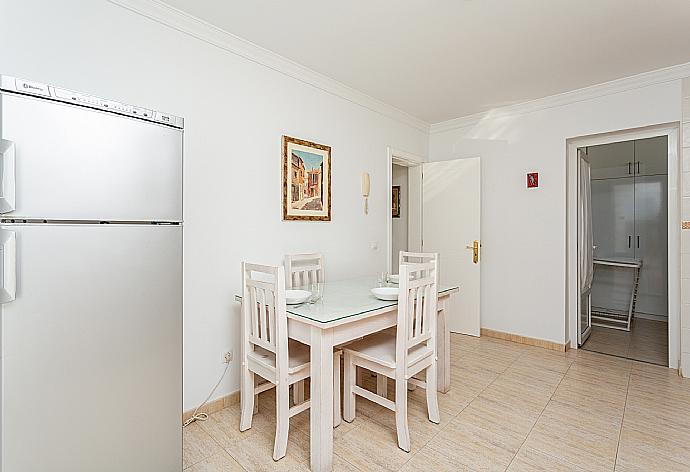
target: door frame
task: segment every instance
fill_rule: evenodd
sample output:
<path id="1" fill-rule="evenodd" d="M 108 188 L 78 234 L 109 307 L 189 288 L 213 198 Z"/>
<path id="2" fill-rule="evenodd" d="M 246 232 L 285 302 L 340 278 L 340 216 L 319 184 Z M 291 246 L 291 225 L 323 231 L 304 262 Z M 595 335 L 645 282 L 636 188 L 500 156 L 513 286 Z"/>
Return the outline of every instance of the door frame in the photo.
<path id="1" fill-rule="evenodd" d="M 679 368 L 680 352 L 680 278 L 680 232 L 681 228 L 680 201 L 680 160 L 679 137 L 680 123 L 674 122 L 651 126 L 571 138 L 566 140 L 567 151 L 566 159 L 566 303 L 565 324 L 566 336 L 572 349 L 578 349 L 578 315 L 580 311 L 577 244 L 578 176 L 578 163 L 577 148 L 661 136 L 667 136 L 668 142 L 668 254 L 668 345 L 669 351 L 668 366 L 675 369 Z"/>
<path id="2" fill-rule="evenodd" d="M 387 198 L 387 210 L 386 214 L 387 228 L 387 269 L 388 273 L 392 273 L 393 264 L 392 249 L 392 214 L 390 210 L 392 199 L 392 187 L 393 183 L 392 166 L 394 164 L 409 167 L 421 166 L 427 159 L 421 156 L 411 153 L 399 150 L 389 146 L 387 149 L 387 188 L 386 192 Z M 419 188 L 420 201 L 419 203 L 421 209 L 421 187 Z M 410 223 L 409 214 L 408 216 L 408 230 Z"/>

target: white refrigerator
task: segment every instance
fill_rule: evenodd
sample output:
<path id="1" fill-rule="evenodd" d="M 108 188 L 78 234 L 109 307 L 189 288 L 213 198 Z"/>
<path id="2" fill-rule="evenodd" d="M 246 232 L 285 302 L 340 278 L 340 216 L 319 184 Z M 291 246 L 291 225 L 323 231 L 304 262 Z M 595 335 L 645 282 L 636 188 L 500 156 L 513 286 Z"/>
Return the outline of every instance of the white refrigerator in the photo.
<path id="1" fill-rule="evenodd" d="M 1 472 L 174 472 L 182 469 L 182 187 L 183 119 L 174 116 L 93 97 L 39 83 L 0 76 L 0 261 L 1 357 Z"/>

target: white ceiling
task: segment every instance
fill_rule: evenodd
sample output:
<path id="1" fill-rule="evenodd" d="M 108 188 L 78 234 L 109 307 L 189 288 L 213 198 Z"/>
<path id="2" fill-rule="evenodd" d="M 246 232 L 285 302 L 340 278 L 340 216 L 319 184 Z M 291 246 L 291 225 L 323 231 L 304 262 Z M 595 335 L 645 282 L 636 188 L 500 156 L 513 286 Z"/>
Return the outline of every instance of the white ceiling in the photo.
<path id="1" fill-rule="evenodd" d="M 434 123 L 502 106 L 526 101 L 656 69 L 690 61 L 690 0 L 347 0 L 341 1 L 305 0 L 164 0 L 170 5 L 383 101 L 430 123 Z"/>

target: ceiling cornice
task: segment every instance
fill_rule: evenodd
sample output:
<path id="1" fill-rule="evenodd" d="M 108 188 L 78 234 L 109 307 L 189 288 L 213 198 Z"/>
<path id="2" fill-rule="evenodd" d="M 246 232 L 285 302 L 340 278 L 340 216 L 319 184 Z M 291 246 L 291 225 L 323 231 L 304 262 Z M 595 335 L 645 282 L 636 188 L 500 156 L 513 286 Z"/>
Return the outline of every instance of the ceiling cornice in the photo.
<path id="1" fill-rule="evenodd" d="M 112 3 L 231 53 L 266 67 L 302 82 L 366 108 L 389 118 L 428 133 L 430 124 L 386 103 L 257 45 L 158 0 L 107 0 Z"/>
<path id="2" fill-rule="evenodd" d="M 588 100 L 640 88 L 681 79 L 685 77 L 690 77 L 690 63 L 685 63 L 603 83 L 571 91 L 513 105 L 494 109 L 437 123 L 431 125 L 430 130 L 431 134 L 441 133 L 461 128 L 473 126 L 483 120 L 509 117 Z"/>

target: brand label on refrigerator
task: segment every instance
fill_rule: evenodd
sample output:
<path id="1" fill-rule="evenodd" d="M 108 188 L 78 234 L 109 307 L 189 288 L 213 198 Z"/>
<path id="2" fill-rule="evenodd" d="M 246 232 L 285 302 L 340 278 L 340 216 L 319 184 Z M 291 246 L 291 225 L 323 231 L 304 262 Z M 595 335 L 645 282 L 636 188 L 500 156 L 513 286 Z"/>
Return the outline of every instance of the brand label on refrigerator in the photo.
<path id="1" fill-rule="evenodd" d="M 16 82 L 16 89 L 20 92 L 46 96 L 50 97 L 51 95 L 48 86 L 44 84 L 17 79 Z"/>

